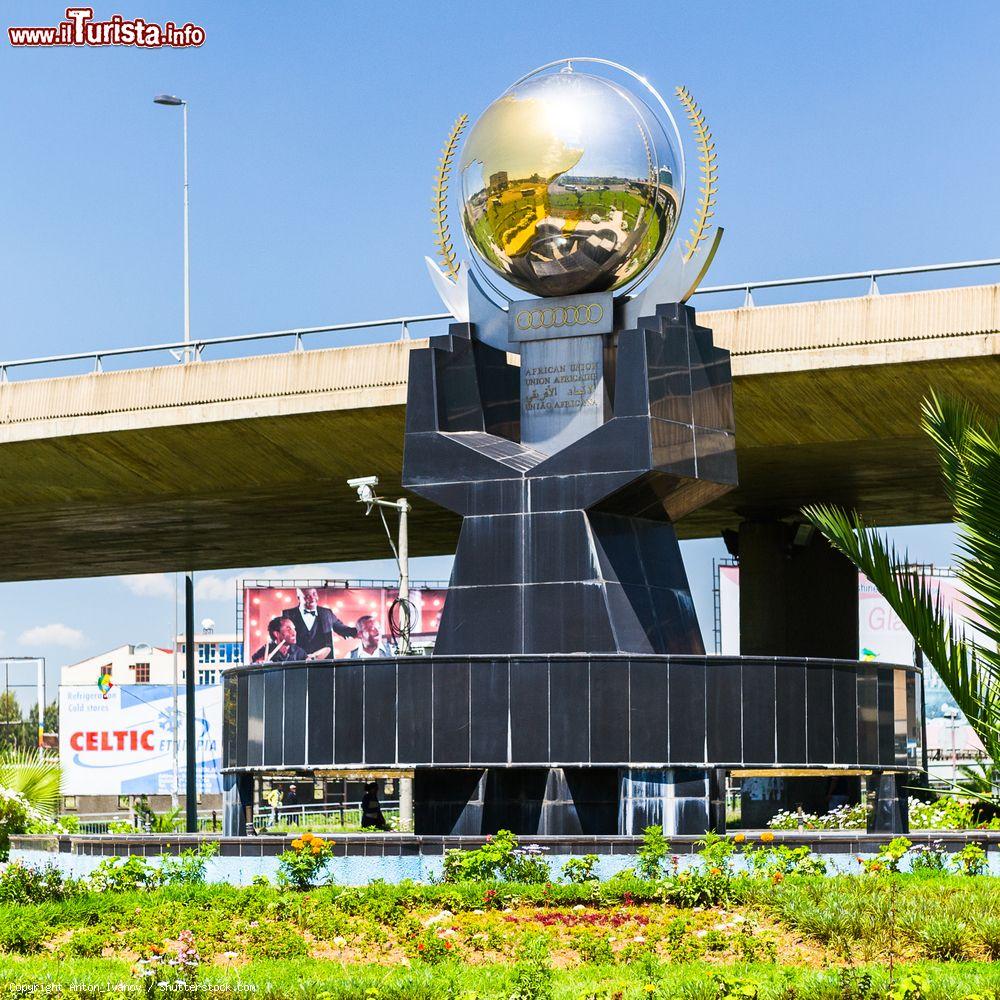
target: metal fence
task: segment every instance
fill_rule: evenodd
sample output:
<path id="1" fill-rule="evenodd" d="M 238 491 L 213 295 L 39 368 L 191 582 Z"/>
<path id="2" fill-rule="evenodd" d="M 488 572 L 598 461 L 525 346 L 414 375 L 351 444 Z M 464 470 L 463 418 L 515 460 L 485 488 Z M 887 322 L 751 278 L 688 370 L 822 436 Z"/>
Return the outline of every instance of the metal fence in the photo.
<path id="1" fill-rule="evenodd" d="M 277 827 L 299 827 L 303 829 L 334 829 L 361 826 L 362 810 L 360 801 L 340 803 L 310 803 L 273 807 L 258 805 L 254 811 L 254 826 L 260 830 Z M 386 800 L 381 806 L 383 816 L 392 827 L 398 826 L 399 814 L 398 801 Z"/>
<path id="2" fill-rule="evenodd" d="M 132 825 L 134 817 L 130 812 L 119 812 L 111 814 L 67 814 L 76 820 L 76 833 L 83 835 L 104 835 L 118 831 L 111 830 L 112 826 L 117 827 L 122 824 Z M 198 832 L 221 832 L 222 826 L 221 815 L 217 810 L 209 813 L 199 813 L 198 818 Z M 184 821 L 180 816 L 176 832 L 182 832 Z M 141 828 L 139 832 L 150 832 Z"/>
<path id="3" fill-rule="evenodd" d="M 367 331 L 389 334 L 388 340 L 409 340 L 411 328 L 427 324 L 442 323 L 452 318 L 449 313 L 437 313 L 228 336 L 194 339 L 188 343 L 181 341 L 59 355 L 31 357 L 0 362 L 0 383 L 9 381 L 12 371 L 26 378 L 46 377 L 60 372 L 50 370 L 75 364 L 93 372 L 103 372 L 108 359 L 136 358 L 153 365 L 164 364 L 167 356 L 181 364 L 199 362 L 215 350 L 231 345 L 241 348 L 251 345 L 267 346 L 271 342 L 281 342 L 288 345 L 285 349 L 294 352 L 305 351 L 307 342 L 323 334 L 353 335 Z M 695 294 L 700 297 L 742 293 L 744 308 L 754 308 L 754 292 L 821 285 L 861 283 L 861 294 L 879 294 L 881 280 L 896 277 L 929 275 L 945 272 L 964 272 L 986 268 L 1000 268 L 1000 258 L 808 276 L 785 279 L 755 281 L 699 288 Z M 250 356 L 250 351 L 236 356 Z"/>

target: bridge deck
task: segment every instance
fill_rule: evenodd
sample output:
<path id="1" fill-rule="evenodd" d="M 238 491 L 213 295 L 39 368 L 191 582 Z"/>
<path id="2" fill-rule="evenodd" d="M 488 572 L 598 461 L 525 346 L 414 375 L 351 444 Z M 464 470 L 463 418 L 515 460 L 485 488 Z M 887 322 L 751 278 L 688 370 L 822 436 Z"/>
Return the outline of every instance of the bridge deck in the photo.
<path id="1" fill-rule="evenodd" d="M 426 342 L 416 340 L 0 384 L 0 543 L 5 550 L 0 579 L 13 580 L 384 557 L 382 530 L 360 518 L 344 479 L 375 472 L 389 496 L 399 491 L 408 351 Z M 969 399 L 992 413 L 1000 412 L 1000 284 L 700 313 L 700 318 L 733 353 L 740 487 L 679 523 L 681 537 L 708 537 L 752 514 L 788 514 L 814 500 L 853 505 L 880 525 L 941 522 L 949 516 L 931 448 L 919 429 L 919 403 L 928 389 Z M 457 535 L 458 519 L 417 500 L 410 550 L 417 555 L 451 552 Z"/>

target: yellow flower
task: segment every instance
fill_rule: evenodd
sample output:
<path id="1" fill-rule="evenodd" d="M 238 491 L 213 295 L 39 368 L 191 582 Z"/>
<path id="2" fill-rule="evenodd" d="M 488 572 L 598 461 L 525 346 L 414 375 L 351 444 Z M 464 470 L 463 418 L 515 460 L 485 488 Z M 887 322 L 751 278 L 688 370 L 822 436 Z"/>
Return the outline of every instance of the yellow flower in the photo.
<path id="1" fill-rule="evenodd" d="M 298 851 L 303 848 L 304 844 L 302 839 L 294 839 L 291 845 L 292 849 Z"/>
<path id="2" fill-rule="evenodd" d="M 644 992 L 648 994 L 655 993 L 657 988 L 654 984 L 649 983 L 644 986 Z"/>
<path id="3" fill-rule="evenodd" d="M 735 834 L 733 839 L 735 843 L 739 844 L 745 842 L 746 838 L 745 834 L 741 833 Z"/>
<path id="4" fill-rule="evenodd" d="M 307 831 L 301 835 L 301 840 L 305 842 L 310 842 L 313 838 L 313 834 Z"/>
<path id="5" fill-rule="evenodd" d="M 311 852 L 314 856 L 322 853 L 322 846 L 318 843 L 313 843 L 311 848 Z"/>
<path id="6" fill-rule="evenodd" d="M 769 843 L 773 842 L 775 838 L 773 833 L 769 831 L 766 831 L 761 834 L 761 841 L 764 843 Z"/>

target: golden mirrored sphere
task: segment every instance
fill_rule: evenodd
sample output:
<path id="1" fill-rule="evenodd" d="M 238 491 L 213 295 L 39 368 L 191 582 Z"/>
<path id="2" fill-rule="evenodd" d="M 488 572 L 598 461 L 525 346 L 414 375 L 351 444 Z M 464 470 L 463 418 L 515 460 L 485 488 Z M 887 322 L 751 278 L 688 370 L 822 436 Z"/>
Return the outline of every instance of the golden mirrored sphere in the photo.
<path id="1" fill-rule="evenodd" d="M 662 120 L 635 89 L 587 72 L 578 72 L 568 64 L 559 70 L 526 77 L 490 105 L 470 130 L 459 165 L 462 197 L 462 223 L 468 242 L 481 261 L 512 285 L 536 296 L 557 296 L 616 289 L 635 283 L 658 258 L 674 233 L 682 199 L 679 158 Z"/>

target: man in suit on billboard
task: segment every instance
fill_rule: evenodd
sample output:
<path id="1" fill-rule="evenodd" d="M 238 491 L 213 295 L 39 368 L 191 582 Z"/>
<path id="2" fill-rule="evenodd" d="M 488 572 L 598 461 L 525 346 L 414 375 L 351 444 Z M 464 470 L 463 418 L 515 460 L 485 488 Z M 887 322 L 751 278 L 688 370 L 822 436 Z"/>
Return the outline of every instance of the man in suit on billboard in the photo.
<path id="1" fill-rule="evenodd" d="M 318 592 L 316 588 L 298 589 L 299 605 L 284 614 L 295 626 L 298 644 L 305 651 L 307 660 L 327 659 L 333 657 L 334 641 L 334 633 L 344 638 L 356 638 L 358 634 L 357 629 L 342 622 L 330 608 L 318 604 Z"/>
<path id="2" fill-rule="evenodd" d="M 356 627 L 357 636 L 361 644 L 349 653 L 349 658 L 355 659 L 388 657 L 394 655 L 387 643 L 383 638 L 377 622 L 372 615 L 364 615 L 357 620 Z"/>

